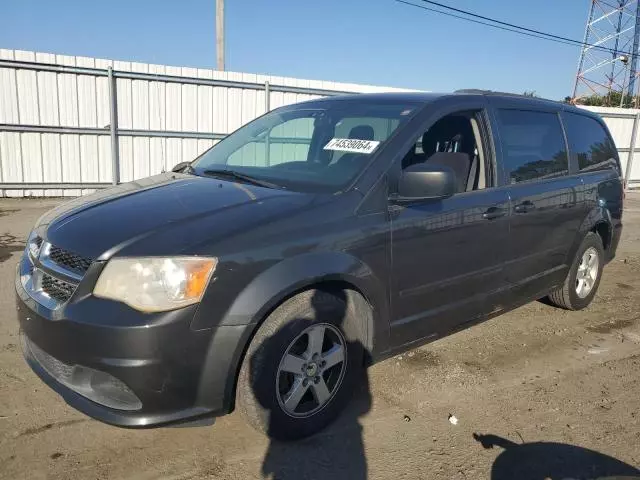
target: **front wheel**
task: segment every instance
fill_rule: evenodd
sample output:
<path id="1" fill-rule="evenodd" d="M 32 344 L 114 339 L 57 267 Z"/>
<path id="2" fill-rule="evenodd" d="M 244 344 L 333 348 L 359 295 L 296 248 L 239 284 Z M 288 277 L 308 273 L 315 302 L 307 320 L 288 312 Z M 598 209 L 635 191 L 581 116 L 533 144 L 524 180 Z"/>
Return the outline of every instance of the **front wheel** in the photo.
<path id="1" fill-rule="evenodd" d="M 580 310 L 588 306 L 593 299 L 597 291 L 601 278 L 604 265 L 604 250 L 601 237 L 593 232 L 588 232 L 581 244 L 563 286 L 551 293 L 548 298 L 555 305 L 570 310 Z"/>
<path id="2" fill-rule="evenodd" d="M 299 294 L 283 303 L 265 320 L 256 333 L 245 356 L 238 379 L 237 394 L 238 406 L 251 425 L 271 437 L 281 440 L 290 440 L 304 437 L 314 434 L 329 424 L 347 404 L 363 367 L 363 347 L 361 341 L 361 326 L 359 320 L 348 306 L 347 298 L 343 295 L 314 290 Z"/>

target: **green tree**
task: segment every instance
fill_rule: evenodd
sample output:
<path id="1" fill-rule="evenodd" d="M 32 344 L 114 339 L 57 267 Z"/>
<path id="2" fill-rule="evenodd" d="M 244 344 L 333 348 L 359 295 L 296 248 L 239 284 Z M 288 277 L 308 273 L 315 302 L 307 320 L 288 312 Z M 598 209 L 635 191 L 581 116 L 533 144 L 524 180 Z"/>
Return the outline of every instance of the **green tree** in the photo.
<path id="1" fill-rule="evenodd" d="M 621 107 L 622 92 L 616 91 L 612 91 L 604 95 L 593 94 L 589 96 L 578 98 L 575 102 L 580 105 L 593 106 Z M 634 106 L 638 104 L 638 97 L 635 97 L 629 94 L 625 94 L 622 104 L 622 108 L 634 108 Z"/>

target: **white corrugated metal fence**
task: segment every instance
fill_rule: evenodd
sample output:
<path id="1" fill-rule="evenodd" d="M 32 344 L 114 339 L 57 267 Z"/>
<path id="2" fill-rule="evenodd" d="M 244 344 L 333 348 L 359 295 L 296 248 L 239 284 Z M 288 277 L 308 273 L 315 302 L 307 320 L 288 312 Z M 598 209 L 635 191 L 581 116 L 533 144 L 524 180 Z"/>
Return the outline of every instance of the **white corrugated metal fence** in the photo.
<path id="1" fill-rule="evenodd" d="M 581 107 L 597 113 L 604 119 L 613 137 L 617 147 L 623 171 L 629 187 L 640 187 L 640 109 L 628 109 L 605 107 Z"/>
<path id="2" fill-rule="evenodd" d="M 392 88 L 241 73 L 137 63 L 13 50 L 0 49 L 0 196 L 77 196 L 114 181 L 112 154 L 110 88 L 114 82 L 117 101 L 117 181 L 126 182 L 161 172 L 184 160 L 191 160 L 229 133 L 270 109 L 322 96 L 348 92 L 403 91 Z M 113 78 L 106 75 L 109 68 L 113 69 Z"/>
<path id="3" fill-rule="evenodd" d="M 181 67 L 177 67 L 13 50 L 0 49 L 0 196 L 76 196 L 116 182 L 126 182 L 158 173 L 182 161 L 191 160 L 229 133 L 270 109 L 327 95 L 350 92 L 402 91 L 401 89 Z M 630 185 L 640 184 L 640 163 L 638 159 L 640 110 L 587 107 L 601 114 L 610 129 L 619 149 L 623 169 L 628 175 Z M 306 137 L 303 130 L 282 132 L 283 137 Z M 259 152 L 246 152 L 254 161 Z"/>

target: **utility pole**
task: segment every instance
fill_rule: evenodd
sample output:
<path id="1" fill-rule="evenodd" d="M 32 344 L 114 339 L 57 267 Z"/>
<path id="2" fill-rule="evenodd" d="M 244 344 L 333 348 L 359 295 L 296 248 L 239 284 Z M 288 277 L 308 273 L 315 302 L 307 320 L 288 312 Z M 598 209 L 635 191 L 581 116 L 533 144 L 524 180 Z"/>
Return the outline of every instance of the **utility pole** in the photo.
<path id="1" fill-rule="evenodd" d="M 225 52 L 224 29 L 224 0 L 216 0 L 216 44 L 217 66 L 217 70 L 221 71 L 225 71 Z"/>

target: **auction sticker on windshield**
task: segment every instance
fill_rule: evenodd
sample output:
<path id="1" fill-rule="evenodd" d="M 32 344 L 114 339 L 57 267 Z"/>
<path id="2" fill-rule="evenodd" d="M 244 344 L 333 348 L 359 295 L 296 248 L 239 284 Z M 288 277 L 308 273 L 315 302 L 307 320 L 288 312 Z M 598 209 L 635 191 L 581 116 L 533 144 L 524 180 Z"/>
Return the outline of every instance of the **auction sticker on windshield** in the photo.
<path id="1" fill-rule="evenodd" d="M 379 141 L 355 139 L 333 138 L 324 146 L 324 150 L 330 150 L 352 152 L 356 153 L 371 154 L 377 147 L 380 143 Z"/>

